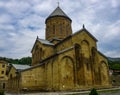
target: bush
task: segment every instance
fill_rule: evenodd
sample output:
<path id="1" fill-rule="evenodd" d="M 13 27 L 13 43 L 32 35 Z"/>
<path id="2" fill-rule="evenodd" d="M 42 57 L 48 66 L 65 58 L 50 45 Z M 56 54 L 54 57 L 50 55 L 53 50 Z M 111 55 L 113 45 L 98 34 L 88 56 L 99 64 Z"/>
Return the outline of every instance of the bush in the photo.
<path id="1" fill-rule="evenodd" d="M 99 95 L 95 88 L 93 88 L 89 94 L 90 95 Z"/>
<path id="2" fill-rule="evenodd" d="M 4 91 L 0 91 L 0 95 L 5 95 Z"/>

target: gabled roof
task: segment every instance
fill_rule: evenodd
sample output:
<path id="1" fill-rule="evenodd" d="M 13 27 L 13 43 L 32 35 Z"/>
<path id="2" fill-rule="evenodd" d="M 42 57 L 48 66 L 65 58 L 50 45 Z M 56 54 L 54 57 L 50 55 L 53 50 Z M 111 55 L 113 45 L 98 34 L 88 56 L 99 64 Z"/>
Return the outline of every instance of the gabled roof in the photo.
<path id="1" fill-rule="evenodd" d="M 23 70 L 29 68 L 31 67 L 28 65 L 22 65 L 16 64 L 12 64 L 13 67 L 17 70 Z"/>
<path id="2" fill-rule="evenodd" d="M 72 21 L 63 11 L 59 6 L 48 16 L 49 17 L 45 20 L 47 21 L 49 18 L 56 17 L 57 16 L 58 18 L 58 16 L 68 18 L 71 22 Z"/>
<path id="3" fill-rule="evenodd" d="M 54 44 L 47 40 L 41 39 L 37 36 L 36 40 L 31 51 L 32 52 L 34 47 L 35 47 L 36 42 L 38 41 L 43 44 L 51 46 L 54 46 Z"/>
<path id="4" fill-rule="evenodd" d="M 7 69 L 6 74 L 8 75 L 12 67 L 14 67 L 15 68 L 17 72 L 30 68 L 30 66 L 29 65 L 25 65 L 15 64 L 7 63 L 9 64 L 9 68 Z"/>

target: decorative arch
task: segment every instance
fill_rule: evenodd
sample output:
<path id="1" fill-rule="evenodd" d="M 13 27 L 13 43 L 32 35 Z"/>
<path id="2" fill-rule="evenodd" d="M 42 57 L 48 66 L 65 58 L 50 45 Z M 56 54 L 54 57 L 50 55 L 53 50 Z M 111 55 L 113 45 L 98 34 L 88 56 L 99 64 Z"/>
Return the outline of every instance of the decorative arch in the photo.
<path id="1" fill-rule="evenodd" d="M 83 41 L 80 43 L 86 42 L 89 46 L 89 42 L 86 40 L 81 40 Z"/>
<path id="2" fill-rule="evenodd" d="M 81 46 L 77 43 L 75 43 L 74 47 L 75 45 L 75 51 L 76 63 L 77 68 L 78 68 L 82 67 L 80 66 L 81 62 Z"/>
<path id="3" fill-rule="evenodd" d="M 94 65 L 95 67 L 95 65 L 98 61 L 97 53 L 97 49 L 94 47 L 91 48 L 91 53 L 92 61 Z"/>
<path id="4" fill-rule="evenodd" d="M 81 42 L 82 46 L 82 52 L 84 55 L 84 57 L 89 58 L 90 56 L 90 51 L 89 42 L 86 40 L 84 40 Z"/>
<path id="5" fill-rule="evenodd" d="M 63 57 L 62 57 L 61 61 L 67 58 L 71 60 L 73 64 L 73 59 L 69 56 L 65 56 Z"/>
<path id="6" fill-rule="evenodd" d="M 100 64 L 100 72 L 101 80 L 101 84 L 104 85 L 108 84 L 109 82 L 108 69 L 107 63 L 105 61 L 101 61 Z"/>
<path id="7" fill-rule="evenodd" d="M 61 61 L 60 66 L 61 73 L 60 71 L 61 75 L 60 73 L 61 77 L 61 88 L 64 89 L 72 89 L 72 88 L 74 85 L 74 65 L 73 67 L 74 63 L 73 59 L 69 56 L 65 56 L 61 59 L 60 63 Z"/>

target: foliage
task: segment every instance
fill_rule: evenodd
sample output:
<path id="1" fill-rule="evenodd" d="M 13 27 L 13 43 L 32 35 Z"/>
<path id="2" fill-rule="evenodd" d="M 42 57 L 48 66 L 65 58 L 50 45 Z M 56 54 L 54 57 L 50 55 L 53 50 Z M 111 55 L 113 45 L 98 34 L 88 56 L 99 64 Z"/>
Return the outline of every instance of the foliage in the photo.
<path id="1" fill-rule="evenodd" d="M 90 95 L 99 95 L 95 88 L 93 88 L 89 94 Z"/>
<path id="2" fill-rule="evenodd" d="M 109 66 L 111 69 L 120 70 L 120 60 L 115 61 L 117 60 L 109 60 L 108 58 L 108 62 Z"/>
<path id="3" fill-rule="evenodd" d="M 32 61 L 31 57 L 24 57 L 20 59 L 15 59 L 3 57 L 0 57 L 0 60 L 3 60 L 9 63 L 15 64 L 19 64 L 26 65 L 24 64 L 29 65 L 30 65 Z"/>
<path id="4" fill-rule="evenodd" d="M 0 91 L 0 95 L 5 95 L 4 91 Z"/>

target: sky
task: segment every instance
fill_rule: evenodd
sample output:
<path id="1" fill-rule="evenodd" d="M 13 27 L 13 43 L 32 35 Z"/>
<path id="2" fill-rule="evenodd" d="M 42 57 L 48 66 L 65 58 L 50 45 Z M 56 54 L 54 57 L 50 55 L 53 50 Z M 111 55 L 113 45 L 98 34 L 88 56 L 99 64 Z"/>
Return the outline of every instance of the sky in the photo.
<path id="1" fill-rule="evenodd" d="M 109 57 L 120 57 L 120 0 L 4 0 L 0 0 L 0 56 L 4 57 L 13 58 L 20 58 L 24 57 L 31 56 L 31 50 L 37 37 L 45 39 L 45 20 L 53 11 L 58 5 L 57 2 L 59 1 L 59 5 L 62 10 L 72 19 L 72 27 L 73 33 L 81 29 L 83 24 L 84 24 L 86 29 L 97 39 L 98 39 L 97 46 L 98 50 L 102 52 L 105 55 Z"/>

